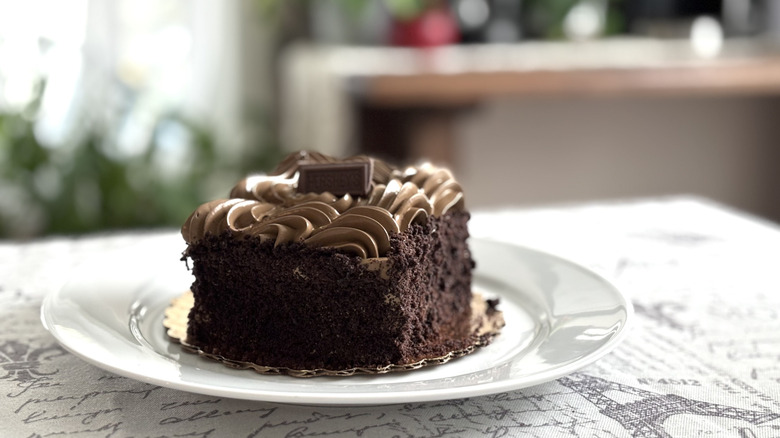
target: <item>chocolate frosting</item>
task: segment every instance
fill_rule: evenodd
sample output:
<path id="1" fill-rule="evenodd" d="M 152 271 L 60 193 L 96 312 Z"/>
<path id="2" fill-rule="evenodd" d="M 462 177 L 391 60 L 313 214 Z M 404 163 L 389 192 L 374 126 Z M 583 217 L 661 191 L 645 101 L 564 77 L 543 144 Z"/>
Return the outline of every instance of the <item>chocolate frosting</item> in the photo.
<path id="1" fill-rule="evenodd" d="M 258 175 L 245 178 L 232 188 L 229 199 L 219 199 L 202 204 L 190 216 L 182 227 L 182 235 L 187 244 L 193 244 L 209 235 L 217 235 L 228 232 L 238 237 L 254 237 L 264 240 L 273 240 L 275 245 L 291 242 L 298 242 L 317 247 L 330 247 L 368 259 L 385 256 L 390 247 L 390 234 L 406 231 L 413 223 L 423 223 L 431 216 L 441 216 L 450 211 L 464 210 L 463 190 L 449 170 L 428 164 L 399 169 L 379 160 L 360 155 L 340 160 L 315 152 L 302 151 L 287 155 L 269 175 Z M 299 163 L 338 163 L 373 160 L 372 188 L 365 197 L 336 196 L 328 192 L 318 193 L 296 193 Z"/>

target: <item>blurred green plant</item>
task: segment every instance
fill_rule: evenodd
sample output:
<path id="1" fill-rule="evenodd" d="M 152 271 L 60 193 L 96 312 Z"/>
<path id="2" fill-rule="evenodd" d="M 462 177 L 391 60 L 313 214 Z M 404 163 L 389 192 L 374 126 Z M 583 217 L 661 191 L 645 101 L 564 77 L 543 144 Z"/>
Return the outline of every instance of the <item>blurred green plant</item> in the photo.
<path id="1" fill-rule="evenodd" d="M 126 156 L 115 153 L 112 136 L 95 124 L 84 123 L 77 140 L 54 147 L 42 144 L 36 136 L 35 127 L 43 89 L 41 84 L 37 97 L 21 111 L 14 113 L 0 113 L 0 238 L 26 238 L 49 234 L 69 234 L 91 232 L 97 230 L 179 226 L 198 205 L 216 195 L 226 196 L 229 188 L 241 175 L 253 171 L 267 170 L 281 157 L 280 149 L 269 142 L 253 148 L 241 157 L 217 153 L 215 139 L 208 130 L 175 114 L 168 114 L 158 119 L 148 143 L 142 153 Z M 185 149 L 171 159 L 163 132 L 174 128 L 179 134 L 176 147 Z"/>
<path id="2" fill-rule="evenodd" d="M 527 19 L 530 30 L 536 37 L 553 40 L 560 40 L 567 39 L 564 29 L 564 22 L 567 16 L 576 5 L 583 2 L 583 0 L 526 0 L 526 9 L 529 16 Z M 625 33 L 625 23 L 621 6 L 623 0 L 591 0 L 602 5 L 605 11 L 604 21 L 600 36 L 610 36 Z"/>
<path id="3" fill-rule="evenodd" d="M 266 19 L 276 19 L 280 12 L 280 8 L 291 3 L 295 3 L 296 0 L 255 0 L 262 17 Z M 366 7 L 367 0 L 328 0 L 335 6 L 340 8 L 349 14 L 354 17 L 358 17 L 360 13 Z M 308 3 L 315 1 L 325 1 L 323 0 L 297 0 L 297 2 L 299 5 L 308 6 Z M 421 1 L 419 0 L 411 0 L 414 1 Z"/>

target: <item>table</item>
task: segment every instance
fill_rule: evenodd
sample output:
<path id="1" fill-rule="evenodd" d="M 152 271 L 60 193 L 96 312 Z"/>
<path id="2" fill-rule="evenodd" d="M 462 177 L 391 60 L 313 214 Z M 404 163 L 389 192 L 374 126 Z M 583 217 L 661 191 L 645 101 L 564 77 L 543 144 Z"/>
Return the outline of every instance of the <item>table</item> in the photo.
<path id="1" fill-rule="evenodd" d="M 295 45 L 287 49 L 282 59 L 282 129 L 285 143 L 291 150 L 304 149 L 312 143 L 334 155 L 344 154 L 344 145 L 355 144 L 360 151 L 406 163 L 423 158 L 455 166 L 457 157 L 451 146 L 457 142 L 457 120 L 484 102 L 511 99 L 568 98 L 580 99 L 733 96 L 777 96 L 780 92 L 780 51 L 775 40 L 756 38 L 727 38 L 715 53 L 702 53 L 690 39 L 621 38 L 573 42 L 549 41 L 528 41 L 518 44 L 484 44 L 445 46 L 429 50 L 392 47 L 326 46 Z"/>
<path id="2" fill-rule="evenodd" d="M 627 339 L 611 354 L 571 375 L 526 389 L 465 399 L 380 406 L 342 407 L 287 405 L 226 399 L 177 391 L 122 378 L 88 364 L 63 350 L 40 324 L 39 309 L 44 295 L 61 287 L 76 266 L 101 252 L 139 242 L 149 245 L 178 238 L 175 230 L 93 235 L 73 238 L 53 238 L 24 243 L 0 242 L 0 429 L 3 436 L 26 437 L 75 436 L 79 437 L 356 436 L 436 437 L 455 436 L 611 437 L 616 436 L 655 437 L 711 436 L 767 437 L 780 434 L 780 227 L 709 201 L 692 197 L 672 197 L 525 209 L 509 208 L 475 212 L 471 223 L 474 237 L 500 239 L 557 254 L 590 268 L 624 291 L 635 305 L 635 320 Z"/>

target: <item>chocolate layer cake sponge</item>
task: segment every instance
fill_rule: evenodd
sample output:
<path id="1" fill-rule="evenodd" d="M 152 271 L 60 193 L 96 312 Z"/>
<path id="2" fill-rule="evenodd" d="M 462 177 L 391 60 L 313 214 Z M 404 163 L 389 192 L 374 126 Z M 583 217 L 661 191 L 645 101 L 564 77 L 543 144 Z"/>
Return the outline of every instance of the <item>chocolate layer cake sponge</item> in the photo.
<path id="1" fill-rule="evenodd" d="M 429 165 L 398 169 L 383 162 L 362 156 L 339 160 L 313 152 L 297 152 L 287 157 L 268 175 L 248 177 L 233 188 L 228 199 L 212 201 L 197 208 L 181 229 L 188 246 L 183 257 L 192 261 L 194 303 L 188 315 L 185 343 L 208 356 L 233 362 L 251 364 L 274 370 L 381 370 L 469 352 L 476 345 L 486 344 L 494 333 L 480 329 L 480 322 L 497 314 L 493 301 L 478 315 L 473 313 L 472 272 L 474 265 L 467 243 L 469 214 L 464 206 L 462 189 L 448 170 Z"/>

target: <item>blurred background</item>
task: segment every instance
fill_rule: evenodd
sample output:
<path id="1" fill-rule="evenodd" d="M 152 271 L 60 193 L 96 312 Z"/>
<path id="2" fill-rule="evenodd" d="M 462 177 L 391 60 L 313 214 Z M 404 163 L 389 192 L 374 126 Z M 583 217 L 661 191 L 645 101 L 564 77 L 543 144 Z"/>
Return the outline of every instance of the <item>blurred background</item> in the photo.
<path id="1" fill-rule="evenodd" d="M 780 0 L 69 0 L 0 1 L 0 238 L 25 239 L 44 235 L 180 225 L 199 203 L 222 196 L 246 173 L 270 170 L 279 158 L 292 150 L 309 149 L 340 156 L 364 152 L 399 163 L 426 159 L 452 167 L 465 187 L 471 209 L 684 194 L 708 198 L 780 222 Z"/>

